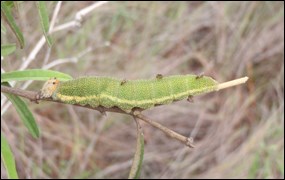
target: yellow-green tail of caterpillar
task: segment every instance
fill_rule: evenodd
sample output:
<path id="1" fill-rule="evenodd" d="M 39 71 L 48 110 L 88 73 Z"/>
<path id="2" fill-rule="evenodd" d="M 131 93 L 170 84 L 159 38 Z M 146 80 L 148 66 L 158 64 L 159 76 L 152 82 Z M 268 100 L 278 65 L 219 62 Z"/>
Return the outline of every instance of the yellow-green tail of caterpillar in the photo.
<path id="1" fill-rule="evenodd" d="M 123 80 L 107 77 L 84 77 L 64 82 L 60 82 L 55 78 L 48 80 L 43 87 L 41 91 L 41 97 L 46 98 L 53 97 L 51 98 L 69 104 L 89 105 L 93 107 L 103 106 L 107 108 L 117 107 L 127 112 L 131 112 L 132 108 L 148 109 L 158 105 L 168 104 L 174 101 L 180 100 L 200 94 L 217 90 L 218 84 L 212 77 L 192 75 L 177 75 L 165 77 L 159 74 L 156 78 L 147 80 Z"/>

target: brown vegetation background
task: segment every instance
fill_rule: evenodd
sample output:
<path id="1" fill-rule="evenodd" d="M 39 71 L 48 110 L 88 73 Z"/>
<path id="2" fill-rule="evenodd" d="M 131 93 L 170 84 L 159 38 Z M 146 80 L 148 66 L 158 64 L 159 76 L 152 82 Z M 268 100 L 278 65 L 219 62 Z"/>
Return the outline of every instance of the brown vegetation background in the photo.
<path id="1" fill-rule="evenodd" d="M 142 123 L 145 135 L 145 156 L 142 167 L 141 178 L 284 178 L 284 2 L 109 2 L 99 7 L 84 17 L 81 26 L 60 30 L 52 34 L 54 44 L 50 50 L 46 44 L 40 48 L 34 59 L 25 67 L 25 62 L 38 45 L 42 33 L 35 3 L 21 3 L 17 20 L 25 36 L 26 47 L 1 61 L 2 70 L 9 71 L 21 69 L 42 68 L 60 71 L 76 77 L 87 75 L 112 76 L 124 79 L 152 78 L 159 73 L 164 75 L 183 74 L 198 74 L 202 72 L 222 82 L 245 76 L 250 78 L 247 84 L 194 98 L 194 103 L 182 101 L 148 110 L 144 113 L 152 119 L 186 136 L 194 137 L 196 148 L 191 149 L 173 139 L 168 138 L 161 131 Z M 126 178 L 129 172 L 136 143 L 136 126 L 132 118 L 126 115 L 109 113 L 105 117 L 96 111 L 72 106 L 48 102 L 37 104 L 27 102 L 41 128 L 41 138 L 33 139 L 20 120 L 15 110 L 3 100 L 1 104 L 1 129 L 7 138 L 15 156 L 20 177 L 25 178 Z M 75 16 L 80 10 L 91 5 L 95 2 L 62 2 L 54 27 L 73 21 Z M 32 90 L 39 90 L 44 82 L 20 82 L 15 86 Z M 0 38 L 2 42 L 15 42 L 14 36 L 7 27 L 9 35 Z M 57 3 L 47 3 L 51 19 Z M 7 177 L 5 170 L 1 162 L 1 178 Z"/>

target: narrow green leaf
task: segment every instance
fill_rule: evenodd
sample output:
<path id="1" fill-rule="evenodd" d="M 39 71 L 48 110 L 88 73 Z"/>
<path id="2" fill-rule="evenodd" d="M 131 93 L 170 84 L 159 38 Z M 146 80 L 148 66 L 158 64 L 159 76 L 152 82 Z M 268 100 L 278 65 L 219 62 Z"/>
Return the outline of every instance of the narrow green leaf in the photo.
<path id="1" fill-rule="evenodd" d="M 6 56 L 12 53 L 16 50 L 16 45 L 14 44 L 4 44 L 6 45 L 1 45 L 1 56 Z"/>
<path id="2" fill-rule="evenodd" d="M 2 34 L 6 34 L 6 29 L 4 25 L 3 25 L 1 21 L 1 32 Z"/>
<path id="3" fill-rule="evenodd" d="M 137 138 L 136 151 L 134 156 L 132 166 L 129 175 L 128 179 L 137 179 L 139 178 L 142 165 L 143 158 L 144 154 L 144 137 L 143 132 L 139 124 L 138 120 L 136 120 L 137 122 Z"/>
<path id="4" fill-rule="evenodd" d="M 38 10 L 40 17 L 40 21 L 44 35 L 49 46 L 50 48 L 52 45 L 52 39 L 50 35 L 48 34 L 49 30 L 49 18 L 46 6 L 44 1 L 38 1 L 36 2 Z"/>
<path id="5" fill-rule="evenodd" d="M 31 112 L 28 108 L 25 102 L 17 96 L 11 94 L 5 93 L 4 93 L 6 97 L 10 100 L 13 105 L 18 113 L 22 121 L 32 135 L 33 137 L 38 138 L 40 134 L 39 129 Z M 9 83 L 5 82 L 1 83 L 1 84 L 6 86 L 10 86 Z"/>
<path id="6" fill-rule="evenodd" d="M 70 75 L 66 74 L 56 71 L 49 70 L 35 69 L 29 69 L 31 70 L 15 71 L 3 73 L 1 75 L 1 82 L 17 81 L 32 80 L 42 80 L 44 81 L 49 79 L 50 78 L 55 77 L 63 81 L 71 80 L 72 78 Z"/>
<path id="7" fill-rule="evenodd" d="M 5 137 L 1 132 L 1 158 L 4 165 L 7 171 L 8 178 L 11 179 L 18 179 L 18 176 L 16 168 L 15 161 L 13 154 Z"/>
<path id="8" fill-rule="evenodd" d="M 4 3 L 8 8 L 13 8 L 14 6 L 14 2 L 12 1 L 5 1 L 0 3 Z"/>
<path id="9" fill-rule="evenodd" d="M 18 40 L 21 48 L 25 47 L 24 46 L 24 38 L 22 33 L 16 23 L 13 17 L 9 8 L 10 7 L 7 7 L 5 3 L 1 3 L 1 10 L 3 17 L 6 21 L 8 25 L 9 25 L 11 29 L 14 33 Z"/>

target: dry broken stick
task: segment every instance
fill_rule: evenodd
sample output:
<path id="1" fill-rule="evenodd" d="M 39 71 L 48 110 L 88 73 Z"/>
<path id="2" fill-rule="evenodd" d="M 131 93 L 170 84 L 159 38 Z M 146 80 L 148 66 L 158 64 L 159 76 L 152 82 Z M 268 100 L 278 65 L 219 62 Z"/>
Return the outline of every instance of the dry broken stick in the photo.
<path id="1" fill-rule="evenodd" d="M 71 103 L 74 105 L 88 108 L 100 111 L 101 112 L 114 112 L 132 115 L 134 117 L 136 117 L 161 130 L 166 134 L 171 137 L 180 141 L 190 147 L 194 147 L 192 143 L 194 143 L 192 139 L 179 134 L 167 128 L 160 124 L 149 119 L 140 113 L 136 112 L 138 111 L 134 111 L 126 112 L 126 111 L 116 107 L 107 108 L 102 106 L 95 107 L 88 105 L 82 105 L 74 103 Z M 4 86 L 1 85 L 1 92 L 10 93 L 27 98 L 33 101 L 37 102 L 38 98 L 39 97 L 37 92 L 27 91 L 22 90 L 20 89 L 12 88 Z M 249 77 L 246 77 L 242 78 L 227 82 L 218 84 L 216 88 L 214 89 L 217 91 L 226 88 L 241 84 L 246 82 L 248 78 Z M 39 99 L 41 100 L 45 100 L 57 102 L 62 103 L 67 103 L 61 101 L 50 98 L 45 98 L 47 99 Z"/>
<path id="2" fill-rule="evenodd" d="M 193 142 L 193 138 L 189 138 L 178 133 L 158 123 L 154 121 L 153 121 L 140 113 L 134 113 L 134 116 L 153 126 L 159 129 L 164 132 L 164 133 L 170 137 L 178 140 L 185 144 L 187 146 L 191 148 L 194 148 Z"/>

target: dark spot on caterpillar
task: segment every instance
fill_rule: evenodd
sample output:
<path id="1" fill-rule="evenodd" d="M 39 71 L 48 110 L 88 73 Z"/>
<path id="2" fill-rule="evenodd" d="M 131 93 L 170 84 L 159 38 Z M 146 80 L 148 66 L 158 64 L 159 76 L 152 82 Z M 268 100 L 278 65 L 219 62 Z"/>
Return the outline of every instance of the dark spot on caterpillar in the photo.
<path id="1" fill-rule="evenodd" d="M 122 81 L 121 81 L 120 85 L 122 85 L 126 83 L 128 81 L 125 79 Z"/>
<path id="2" fill-rule="evenodd" d="M 163 77 L 163 75 L 161 74 L 157 74 L 156 77 L 156 79 L 162 79 Z"/>
<path id="3" fill-rule="evenodd" d="M 194 102 L 193 97 L 192 95 L 189 95 L 187 99 L 187 101 L 193 103 Z"/>
<path id="4" fill-rule="evenodd" d="M 198 75 L 197 74 L 196 79 L 199 79 L 203 77 L 204 75 L 204 73 L 202 73 Z"/>

